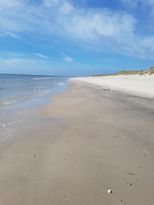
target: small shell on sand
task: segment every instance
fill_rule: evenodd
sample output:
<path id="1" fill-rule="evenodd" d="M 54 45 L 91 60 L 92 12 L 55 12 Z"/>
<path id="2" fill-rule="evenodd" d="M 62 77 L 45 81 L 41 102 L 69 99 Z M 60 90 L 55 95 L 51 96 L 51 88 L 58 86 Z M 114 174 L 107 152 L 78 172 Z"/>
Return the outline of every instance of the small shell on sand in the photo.
<path id="1" fill-rule="evenodd" d="M 110 189 L 108 189 L 107 192 L 111 194 L 114 192 Z"/>

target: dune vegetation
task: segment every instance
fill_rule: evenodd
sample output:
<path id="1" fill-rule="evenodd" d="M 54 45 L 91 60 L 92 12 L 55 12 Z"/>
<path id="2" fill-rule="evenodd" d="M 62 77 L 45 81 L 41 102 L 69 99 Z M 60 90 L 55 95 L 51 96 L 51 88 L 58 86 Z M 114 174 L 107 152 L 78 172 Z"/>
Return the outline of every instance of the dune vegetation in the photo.
<path id="1" fill-rule="evenodd" d="M 150 67 L 150 68 L 143 70 L 122 70 L 118 72 L 111 74 L 99 74 L 95 76 L 104 76 L 119 75 L 147 75 L 145 74 L 150 75 L 154 74 L 154 67 Z"/>

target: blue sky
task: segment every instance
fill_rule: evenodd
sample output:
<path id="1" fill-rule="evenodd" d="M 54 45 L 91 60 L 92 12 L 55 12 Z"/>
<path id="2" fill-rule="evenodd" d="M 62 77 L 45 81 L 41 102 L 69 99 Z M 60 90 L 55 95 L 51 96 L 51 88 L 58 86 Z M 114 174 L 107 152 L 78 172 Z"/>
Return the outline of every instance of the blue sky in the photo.
<path id="1" fill-rule="evenodd" d="M 86 75 L 102 73 L 109 73 L 124 69 L 142 69 L 154 65 L 154 0 L 65 0 L 0 0 L 0 73 L 17 73 L 55 75 Z"/>

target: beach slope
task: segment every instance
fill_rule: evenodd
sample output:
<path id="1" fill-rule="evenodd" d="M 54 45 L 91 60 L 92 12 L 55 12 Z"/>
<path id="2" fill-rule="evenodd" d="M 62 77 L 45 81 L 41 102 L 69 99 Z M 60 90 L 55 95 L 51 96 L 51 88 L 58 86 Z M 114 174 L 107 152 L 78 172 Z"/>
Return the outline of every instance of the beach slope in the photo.
<path id="1" fill-rule="evenodd" d="M 32 123 L 28 126 L 25 125 L 14 140 L 5 146 L 1 144 L 0 149 L 0 204 L 5 205 L 52 205 L 100 205 L 104 204 L 111 205 L 117 205 L 121 204 L 126 205 L 147 205 L 154 204 L 154 197 L 153 193 L 154 181 L 154 128 L 153 124 L 154 120 L 154 101 L 150 99 L 139 98 L 106 89 L 95 87 L 77 81 L 72 83 L 68 91 L 55 97 L 54 100 L 41 110 L 41 119 L 34 124 Z"/>

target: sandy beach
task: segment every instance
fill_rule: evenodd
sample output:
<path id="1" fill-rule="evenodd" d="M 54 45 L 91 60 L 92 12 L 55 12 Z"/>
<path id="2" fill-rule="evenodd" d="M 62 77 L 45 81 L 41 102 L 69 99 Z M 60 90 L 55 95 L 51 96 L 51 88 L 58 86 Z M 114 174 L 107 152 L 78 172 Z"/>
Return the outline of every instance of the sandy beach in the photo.
<path id="1" fill-rule="evenodd" d="M 118 91 L 124 92 L 128 94 L 130 94 L 141 97 L 152 98 L 154 99 L 154 75 L 144 74 L 146 75 L 111 75 L 105 76 L 87 77 L 73 78 L 70 80 L 74 81 L 78 81 L 83 82 L 96 86 L 105 88 L 109 88 L 113 90 Z"/>
<path id="2" fill-rule="evenodd" d="M 62 94 L 57 95 L 48 105 L 40 110 L 38 115 L 22 125 L 14 134 L 14 136 L 11 140 L 0 143 L 0 205 L 95 205 L 150 205 L 154 204 L 154 125 L 154 100 L 149 98 L 137 97 L 129 94 L 111 90 L 110 88 L 92 86 L 87 83 L 81 83 L 81 81 L 75 81 L 70 83 L 69 89 Z"/>

